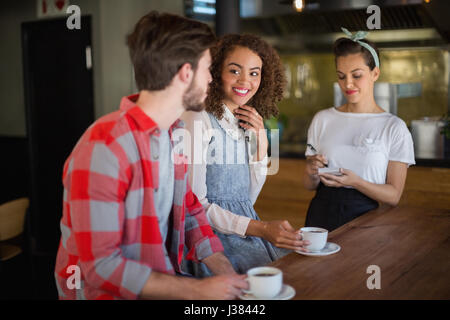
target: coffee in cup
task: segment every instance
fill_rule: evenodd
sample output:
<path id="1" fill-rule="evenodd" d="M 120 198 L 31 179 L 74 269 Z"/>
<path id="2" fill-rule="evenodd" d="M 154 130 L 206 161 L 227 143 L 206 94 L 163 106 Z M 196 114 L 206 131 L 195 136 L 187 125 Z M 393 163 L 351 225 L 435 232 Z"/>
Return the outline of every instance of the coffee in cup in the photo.
<path id="1" fill-rule="evenodd" d="M 300 229 L 303 239 L 304 240 L 306 240 L 310 242 L 310 244 L 304 247 L 307 249 L 311 252 L 318 252 L 322 250 L 325 246 L 327 242 L 328 232 L 328 230 L 322 228 L 312 227 L 305 227 Z"/>
<path id="2" fill-rule="evenodd" d="M 270 299 L 274 297 L 280 293 L 282 287 L 283 281 L 282 270 L 272 267 L 257 267 L 251 269 L 247 271 L 247 280 L 249 283 L 249 290 L 244 292 L 251 294 L 257 298 L 264 299 Z"/>

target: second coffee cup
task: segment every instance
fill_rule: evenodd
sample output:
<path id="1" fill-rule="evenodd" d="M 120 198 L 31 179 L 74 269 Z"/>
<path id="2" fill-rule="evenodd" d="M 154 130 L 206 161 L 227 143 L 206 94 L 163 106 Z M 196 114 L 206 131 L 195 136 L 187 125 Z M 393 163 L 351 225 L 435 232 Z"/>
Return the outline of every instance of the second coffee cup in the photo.
<path id="1" fill-rule="evenodd" d="M 322 250 L 325 246 L 327 242 L 328 230 L 322 228 L 312 227 L 305 227 L 300 229 L 303 239 L 304 240 L 308 240 L 311 244 L 305 247 L 305 248 L 309 250 L 311 252 L 318 252 Z"/>

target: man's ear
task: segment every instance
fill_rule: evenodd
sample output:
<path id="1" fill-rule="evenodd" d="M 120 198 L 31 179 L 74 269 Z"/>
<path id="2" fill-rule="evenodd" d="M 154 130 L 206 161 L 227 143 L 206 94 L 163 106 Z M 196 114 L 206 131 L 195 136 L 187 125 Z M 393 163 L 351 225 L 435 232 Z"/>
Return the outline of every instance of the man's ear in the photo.
<path id="1" fill-rule="evenodd" d="M 182 65 L 177 74 L 181 82 L 188 84 L 190 84 L 192 80 L 194 72 L 193 73 L 192 67 L 190 63 L 186 63 Z"/>

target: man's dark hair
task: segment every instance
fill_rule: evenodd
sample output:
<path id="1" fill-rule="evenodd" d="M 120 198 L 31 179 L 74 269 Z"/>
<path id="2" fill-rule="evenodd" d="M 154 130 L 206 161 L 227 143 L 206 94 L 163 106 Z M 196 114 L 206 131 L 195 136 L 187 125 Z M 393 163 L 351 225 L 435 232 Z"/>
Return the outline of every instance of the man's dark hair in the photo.
<path id="1" fill-rule="evenodd" d="M 190 63 L 194 71 L 197 67 L 198 62 L 202 53 L 214 44 L 216 38 L 210 27 L 203 23 L 176 15 L 152 11 L 140 19 L 136 25 L 133 32 L 127 36 L 127 43 L 134 68 L 136 84 L 139 90 L 147 90 L 151 91 L 164 89 L 168 86 L 175 75 L 185 63 Z"/>

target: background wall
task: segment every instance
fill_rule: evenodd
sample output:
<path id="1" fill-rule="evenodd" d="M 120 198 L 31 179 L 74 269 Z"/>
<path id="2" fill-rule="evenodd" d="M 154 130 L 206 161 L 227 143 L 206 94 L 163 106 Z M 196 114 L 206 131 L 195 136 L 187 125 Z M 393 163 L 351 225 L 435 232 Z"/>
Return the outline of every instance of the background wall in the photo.
<path id="1" fill-rule="evenodd" d="M 23 137 L 25 136 L 25 115 L 23 89 L 22 56 L 20 23 L 32 19 L 36 16 L 35 0 L 24 0 L 22 1 L 4 1 L 0 2 L 0 41 L 1 45 L 0 56 L 0 135 Z"/>
<path id="2" fill-rule="evenodd" d="M 125 41 L 126 34 L 130 32 L 139 18 L 151 10 L 155 10 L 183 14 L 183 0 L 71 0 L 70 4 L 79 5 L 82 15 L 88 14 L 92 15 L 93 68 L 94 72 L 94 90 L 96 118 L 117 109 L 121 97 L 135 91 L 132 69 Z M 19 1 L 0 1 L 0 42 L 2 46 L 0 53 L 0 136 L 17 137 L 26 137 L 26 130 L 23 81 L 21 35 L 21 22 L 37 20 L 37 0 L 21 0 Z"/>
<path id="3" fill-rule="evenodd" d="M 412 48 L 408 49 L 384 50 L 380 51 L 381 75 L 378 82 L 405 83 L 422 82 L 422 94 L 418 97 L 398 99 L 398 115 L 410 126 L 411 120 L 434 116 L 441 117 L 448 112 L 448 85 L 449 55 L 448 51 L 440 48 Z M 309 125 L 315 113 L 322 109 L 332 107 L 334 103 L 333 82 L 337 81 L 335 70 L 334 56 L 331 54 L 313 53 L 291 55 L 281 55 L 283 62 L 291 75 L 291 85 L 285 98 L 279 105 L 280 111 L 289 117 L 289 127 L 285 130 L 282 138 L 284 151 L 293 152 L 303 152 Z"/>
<path id="4" fill-rule="evenodd" d="M 100 0 L 100 43 L 101 57 L 99 70 L 101 70 L 100 81 L 102 87 L 98 92 L 101 96 L 100 108 L 97 108 L 97 115 L 105 114 L 118 109 L 121 97 L 136 91 L 131 64 L 126 44 L 126 35 L 131 32 L 138 19 L 151 10 L 155 10 L 173 13 L 183 15 L 184 9 L 182 0 L 129 0 L 125 1 L 121 0 Z"/>

